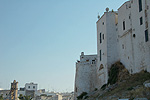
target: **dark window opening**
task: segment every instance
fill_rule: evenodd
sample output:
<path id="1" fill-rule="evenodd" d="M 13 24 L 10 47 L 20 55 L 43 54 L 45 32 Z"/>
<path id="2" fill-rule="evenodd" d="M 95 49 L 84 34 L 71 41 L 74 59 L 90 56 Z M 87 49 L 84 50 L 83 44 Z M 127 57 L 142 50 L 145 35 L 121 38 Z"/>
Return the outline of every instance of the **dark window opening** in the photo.
<path id="1" fill-rule="evenodd" d="M 100 51 L 100 62 L 101 60 L 101 49 Z"/>
<path id="2" fill-rule="evenodd" d="M 131 8 L 131 4 L 129 4 L 129 8 Z"/>
<path id="3" fill-rule="evenodd" d="M 124 44 L 122 44 L 122 49 L 124 49 Z"/>
<path id="4" fill-rule="evenodd" d="M 33 89 L 35 89 L 35 86 L 33 86 Z"/>
<path id="5" fill-rule="evenodd" d="M 147 4 L 147 9 L 148 11 L 149 7 Z"/>
<path id="6" fill-rule="evenodd" d="M 136 36 L 134 33 L 133 35 L 134 39 Z"/>
<path id="7" fill-rule="evenodd" d="M 30 88 L 30 86 L 27 87 Z"/>
<path id="8" fill-rule="evenodd" d="M 100 43 L 102 43 L 101 36 L 101 32 L 100 35 Z"/>
<path id="9" fill-rule="evenodd" d="M 147 29 L 148 27 L 148 22 L 146 20 L 145 25 Z"/>
<path id="10" fill-rule="evenodd" d="M 102 24 L 104 25 L 104 21 Z"/>
<path id="11" fill-rule="evenodd" d="M 99 70 L 103 69 L 104 68 L 103 64 L 101 64 Z"/>
<path id="12" fill-rule="evenodd" d="M 131 73 L 133 73 L 133 70 L 131 68 Z"/>
<path id="13" fill-rule="evenodd" d="M 142 10 L 142 0 L 139 0 L 139 12 L 143 11 Z"/>
<path id="14" fill-rule="evenodd" d="M 129 14 L 129 19 L 131 19 L 131 16 Z"/>
<path id="15" fill-rule="evenodd" d="M 144 24 L 143 23 L 143 19 L 144 18 L 140 17 L 140 25 Z"/>
<path id="16" fill-rule="evenodd" d="M 149 40 L 148 35 L 148 30 L 145 30 L 145 42 L 147 42 Z"/>
<path id="17" fill-rule="evenodd" d="M 104 33 L 103 35 L 103 41 L 104 39 Z"/>
<path id="18" fill-rule="evenodd" d="M 125 21 L 123 21 L 123 30 L 125 30 Z"/>
<path id="19" fill-rule="evenodd" d="M 147 10 L 145 10 L 145 15 L 146 19 L 148 15 L 147 13 Z"/>
<path id="20" fill-rule="evenodd" d="M 92 64 L 95 64 L 95 60 L 92 60 Z"/>
<path id="21" fill-rule="evenodd" d="M 77 86 L 75 90 L 77 93 Z"/>
<path id="22" fill-rule="evenodd" d="M 126 9 L 128 9 L 128 5 L 126 5 Z"/>

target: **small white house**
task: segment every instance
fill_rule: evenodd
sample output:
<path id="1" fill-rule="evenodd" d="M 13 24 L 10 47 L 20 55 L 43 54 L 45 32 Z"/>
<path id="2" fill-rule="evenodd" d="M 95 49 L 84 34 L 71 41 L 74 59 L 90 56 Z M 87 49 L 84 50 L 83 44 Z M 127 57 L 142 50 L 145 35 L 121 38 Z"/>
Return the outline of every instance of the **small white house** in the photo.
<path id="1" fill-rule="evenodd" d="M 37 91 L 37 84 L 30 82 L 32 83 L 26 83 L 25 86 L 25 90 L 32 90 Z"/>

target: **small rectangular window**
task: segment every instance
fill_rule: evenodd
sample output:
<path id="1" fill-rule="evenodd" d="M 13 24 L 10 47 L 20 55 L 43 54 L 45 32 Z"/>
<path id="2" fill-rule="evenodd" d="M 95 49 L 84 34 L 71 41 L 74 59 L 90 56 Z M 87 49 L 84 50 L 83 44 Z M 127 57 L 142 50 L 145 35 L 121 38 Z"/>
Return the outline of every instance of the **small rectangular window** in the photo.
<path id="1" fill-rule="evenodd" d="M 128 5 L 126 5 L 126 9 L 128 9 Z"/>
<path id="2" fill-rule="evenodd" d="M 92 60 L 92 64 L 95 64 L 95 60 Z"/>
<path id="3" fill-rule="evenodd" d="M 140 25 L 144 24 L 143 23 L 143 19 L 144 18 L 140 17 Z"/>
<path id="4" fill-rule="evenodd" d="M 101 49 L 100 51 L 100 62 L 101 60 Z"/>
<path id="5" fill-rule="evenodd" d="M 129 19 L 131 19 L 131 16 L 129 14 Z"/>
<path id="6" fill-rule="evenodd" d="M 75 89 L 76 93 L 77 91 L 77 86 Z"/>
<path id="7" fill-rule="evenodd" d="M 100 32 L 100 43 L 102 43 L 101 34 Z"/>
<path id="8" fill-rule="evenodd" d="M 124 44 L 122 44 L 122 49 L 124 49 Z"/>
<path id="9" fill-rule="evenodd" d="M 125 21 L 123 21 L 123 30 L 125 30 Z"/>
<path id="10" fill-rule="evenodd" d="M 33 89 L 35 89 L 35 86 L 33 86 Z"/>
<path id="11" fill-rule="evenodd" d="M 148 30 L 145 30 L 145 42 L 148 42 L 149 38 L 148 37 Z"/>
<path id="12" fill-rule="evenodd" d="M 139 12 L 143 11 L 142 10 L 142 0 L 139 0 Z"/>
<path id="13" fill-rule="evenodd" d="M 104 33 L 103 35 L 103 41 L 104 39 Z"/>
<path id="14" fill-rule="evenodd" d="M 30 86 L 27 87 L 30 88 Z"/>

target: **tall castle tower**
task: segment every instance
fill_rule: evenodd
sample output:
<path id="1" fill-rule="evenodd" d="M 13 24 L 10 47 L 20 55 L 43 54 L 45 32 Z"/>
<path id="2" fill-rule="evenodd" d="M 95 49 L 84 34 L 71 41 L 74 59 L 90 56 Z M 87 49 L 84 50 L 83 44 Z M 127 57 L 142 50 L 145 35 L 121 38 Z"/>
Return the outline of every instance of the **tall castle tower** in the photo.
<path id="1" fill-rule="evenodd" d="M 111 66 L 114 63 L 119 60 L 118 47 L 118 38 L 117 40 L 118 33 L 117 29 L 118 21 L 118 13 L 113 11 L 109 11 L 109 8 L 106 8 L 106 13 L 105 11 L 102 17 L 100 17 L 96 23 L 97 25 L 97 68 L 98 80 L 98 84 L 97 82 L 98 86 L 96 87 L 101 87 L 102 85 L 107 83 L 108 77 L 108 70 Z"/>

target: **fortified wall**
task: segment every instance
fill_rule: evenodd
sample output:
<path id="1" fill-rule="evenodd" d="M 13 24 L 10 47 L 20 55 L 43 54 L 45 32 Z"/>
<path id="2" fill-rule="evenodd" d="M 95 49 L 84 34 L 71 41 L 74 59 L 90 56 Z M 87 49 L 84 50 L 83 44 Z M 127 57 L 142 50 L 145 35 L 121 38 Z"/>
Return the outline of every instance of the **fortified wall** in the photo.
<path id="1" fill-rule="evenodd" d="M 88 93 L 92 91 L 97 87 L 95 87 L 96 85 L 96 78 L 97 80 L 96 76 L 97 78 L 96 69 L 97 71 L 96 66 L 97 55 L 84 55 L 84 52 L 82 52 L 80 56 L 80 60 L 76 62 L 76 72 L 75 79 L 76 77 L 75 82 L 75 94 L 74 94 L 76 97 L 80 95 L 82 92 L 86 92 Z"/>

